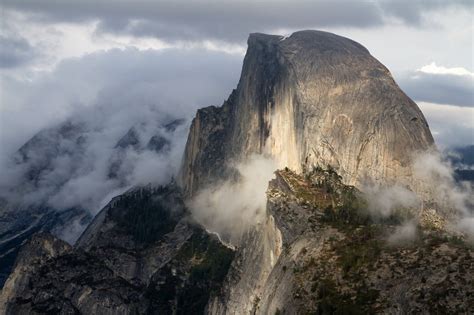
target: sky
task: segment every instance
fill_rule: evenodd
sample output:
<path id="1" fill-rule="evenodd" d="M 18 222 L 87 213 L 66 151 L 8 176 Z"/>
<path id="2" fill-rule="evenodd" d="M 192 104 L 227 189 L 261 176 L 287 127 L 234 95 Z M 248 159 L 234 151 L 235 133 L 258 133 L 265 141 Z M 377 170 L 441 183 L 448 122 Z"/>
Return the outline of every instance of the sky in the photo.
<path id="1" fill-rule="evenodd" d="M 444 148 L 474 144 L 474 57 L 473 1 L 419 1 L 415 0 L 333 1 L 242 1 L 100 0 L 63 1 L 49 0 L 1 0 L 0 55 L 0 128 L 1 160 L 16 150 L 38 131 L 61 122 L 84 109 L 112 104 L 130 108 L 132 113 L 155 102 L 165 111 L 191 118 L 199 107 L 221 104 L 237 83 L 249 33 L 260 32 L 285 35 L 301 29 L 320 29 L 348 37 L 362 44 L 389 69 L 402 89 L 417 102 L 425 115 L 439 147 Z"/>

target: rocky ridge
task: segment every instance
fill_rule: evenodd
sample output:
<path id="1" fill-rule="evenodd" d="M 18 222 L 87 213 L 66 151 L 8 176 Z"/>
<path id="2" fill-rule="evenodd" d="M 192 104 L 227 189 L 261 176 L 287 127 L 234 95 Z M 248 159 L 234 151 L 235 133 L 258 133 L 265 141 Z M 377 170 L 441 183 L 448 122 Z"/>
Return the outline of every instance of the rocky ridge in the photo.
<path id="1" fill-rule="evenodd" d="M 216 236 L 211 234 L 189 221 L 179 189 L 173 185 L 163 187 L 137 189 L 115 198 L 102 210 L 74 247 L 48 234 L 38 234 L 21 250 L 14 269 L 2 291 L 0 310 L 7 314 L 140 314 L 147 313 L 160 314 L 204 312 L 209 296 L 218 291 L 235 252 L 221 244 Z"/>
<path id="2" fill-rule="evenodd" d="M 94 221 L 74 248 L 48 235 L 37 235 L 22 250 L 15 268 L 2 293 L 3 304 L 7 314 L 85 313 L 118 314 L 146 313 L 159 314 L 185 313 L 228 314 L 295 314 L 310 313 L 323 314 L 422 313 L 449 313 L 468 314 L 474 310 L 473 266 L 474 248 L 462 238 L 448 235 L 434 226 L 425 224 L 423 216 L 406 218 L 401 212 L 385 218 L 375 218 L 367 212 L 364 195 L 354 187 L 344 185 L 335 170 L 316 169 L 303 177 L 287 169 L 279 171 L 269 185 L 266 220 L 248 229 L 239 248 L 231 249 L 222 244 L 216 236 L 189 220 L 179 190 L 169 186 L 156 189 L 146 188 L 127 193 L 111 202 Z M 393 236 L 407 219 L 416 221 L 416 231 L 411 237 L 394 240 Z"/>
<path id="3" fill-rule="evenodd" d="M 320 171 L 304 177 L 287 170 L 277 172 L 268 189 L 267 220 L 250 232 L 245 241 L 249 246 L 238 250 L 224 284 L 223 293 L 210 301 L 210 314 L 363 314 L 402 314 L 415 313 L 422 314 L 445 313 L 468 314 L 474 310 L 474 287 L 471 286 L 474 254 L 474 247 L 458 236 L 447 236 L 443 231 L 427 225 L 423 216 L 415 218 L 417 232 L 411 237 L 395 240 L 394 236 L 407 219 L 398 213 L 386 218 L 375 218 L 368 213 L 363 195 L 353 187 L 343 185 L 337 173 L 330 171 Z M 255 255 L 253 248 L 258 248 L 259 256 Z"/>

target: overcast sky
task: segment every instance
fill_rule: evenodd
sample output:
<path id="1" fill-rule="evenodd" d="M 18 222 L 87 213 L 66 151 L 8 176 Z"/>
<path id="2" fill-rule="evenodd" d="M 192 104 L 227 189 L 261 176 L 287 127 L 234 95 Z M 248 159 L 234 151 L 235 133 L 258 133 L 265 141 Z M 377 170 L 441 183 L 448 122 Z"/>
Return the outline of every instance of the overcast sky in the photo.
<path id="1" fill-rule="evenodd" d="M 109 102 L 129 102 L 129 106 L 147 106 L 159 97 L 157 91 L 168 91 L 160 101 L 174 108 L 179 104 L 190 118 L 198 107 L 221 104 L 237 83 L 249 32 L 263 32 L 283 35 L 302 29 L 320 29 L 348 37 L 363 44 L 378 59 L 388 67 L 403 90 L 417 102 L 427 118 L 438 145 L 444 147 L 474 144 L 474 134 L 473 1 L 423 1 L 409 0 L 389 1 L 219 1 L 203 0 L 191 1 L 131 0 L 127 1 L 85 0 L 62 1 L 50 0 L 1 0 L 0 57 L 1 83 L 0 106 L 0 141 L 2 155 L 9 154 L 40 129 L 59 122 L 81 108 Z M 128 89 L 125 83 L 130 81 L 141 90 Z M 204 63 L 204 67 L 193 67 L 192 63 Z M 195 80 L 203 80 L 196 89 Z M 174 86 L 167 86 L 168 76 Z M 163 62 L 157 62 L 155 58 L 165 58 Z M 180 81 L 176 74 L 186 79 Z"/>

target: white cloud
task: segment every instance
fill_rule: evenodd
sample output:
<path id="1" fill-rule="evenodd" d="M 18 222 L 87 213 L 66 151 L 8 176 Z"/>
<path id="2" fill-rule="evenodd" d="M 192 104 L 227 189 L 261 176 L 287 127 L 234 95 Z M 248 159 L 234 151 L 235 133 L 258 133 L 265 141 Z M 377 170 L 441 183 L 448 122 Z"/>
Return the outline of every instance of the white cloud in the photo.
<path id="1" fill-rule="evenodd" d="M 439 211 L 455 221 L 448 228 L 453 228 L 466 235 L 469 239 L 474 240 L 474 200 L 473 187 L 471 183 L 465 182 L 457 183 L 454 178 L 454 171 L 452 166 L 449 161 L 443 159 L 441 155 L 437 153 L 426 153 L 426 152 L 415 157 L 413 168 L 415 177 L 427 184 L 430 194 L 431 199 L 437 206 Z"/>
<path id="2" fill-rule="evenodd" d="M 10 70 L 4 70 L 3 73 L 21 80 L 31 80 L 55 69 L 63 60 L 74 58 L 81 58 L 89 54 L 116 49 L 124 50 L 131 49 L 136 49 L 140 51 L 152 50 L 156 51 L 163 50 L 183 50 L 188 51 L 203 50 L 241 56 L 245 53 L 245 45 L 215 40 L 203 39 L 191 41 L 180 41 L 168 42 L 152 36 L 135 36 L 125 33 L 97 32 L 99 20 L 89 20 L 82 23 L 68 23 L 63 21 L 54 23 L 45 23 L 41 20 L 35 19 L 33 15 L 19 11 L 5 10 L 2 14 L 3 24 L 0 30 L 0 35 L 9 39 L 25 38 L 41 57 L 30 61 L 25 67 L 16 67 Z"/>
<path id="3" fill-rule="evenodd" d="M 2 92 L 0 106 L 0 140 L 2 144 L 2 154 L 12 153 L 40 129 L 57 124 L 76 111 L 99 104 L 120 108 L 145 106 L 157 104 L 174 112 L 179 111 L 181 116 L 192 117 L 197 108 L 210 105 L 220 105 L 236 85 L 240 68 L 241 57 L 200 49 L 140 50 L 132 48 L 123 50 L 111 50 L 64 60 L 51 71 L 43 71 L 30 80 L 24 80 L 6 75 L 2 77 Z M 129 113 L 135 117 L 141 115 L 140 110 Z"/>
<path id="4" fill-rule="evenodd" d="M 417 230 L 417 225 L 415 221 L 412 220 L 410 221 L 405 222 L 401 225 L 396 227 L 396 228 L 393 234 L 389 235 L 388 240 L 389 244 L 396 245 L 412 242 L 415 239 Z"/>
<path id="5" fill-rule="evenodd" d="M 450 163 L 442 158 L 442 156 L 436 153 L 424 153 L 415 157 L 413 168 L 415 177 L 428 185 L 431 191 L 431 199 L 444 209 L 441 209 L 447 213 L 453 210 L 463 217 L 472 215 L 474 201 L 471 184 L 461 185 L 457 184 L 454 178 L 454 172 Z"/>
<path id="6" fill-rule="evenodd" d="M 461 219 L 458 223 L 456 227 L 467 236 L 472 243 L 474 243 L 474 214 L 471 215 L 473 216 Z"/>
<path id="7" fill-rule="evenodd" d="M 229 180 L 223 183 L 219 183 L 214 186 L 203 189 L 190 201 L 189 206 L 195 219 L 209 230 L 213 232 L 218 233 L 221 238 L 234 244 L 238 243 L 240 237 L 247 228 L 260 222 L 265 217 L 266 211 L 266 192 L 270 179 L 274 176 L 274 172 L 277 168 L 275 162 L 260 155 L 253 155 L 246 160 L 234 165 L 240 176 L 237 181 Z"/>
<path id="8" fill-rule="evenodd" d="M 408 72 L 410 72 L 434 61 L 446 67 L 462 67 L 472 72 L 474 68 L 473 59 L 473 31 L 472 27 L 473 13 L 466 10 L 453 10 L 429 13 L 425 18 L 427 24 L 423 27 L 414 27 L 397 23 L 387 24 L 379 27 L 368 29 L 361 29 L 346 27 L 327 27 L 323 29 L 352 39 L 362 44 L 379 60 L 390 70 L 396 79 Z"/>
<path id="9" fill-rule="evenodd" d="M 444 104 L 443 105 L 424 102 L 417 102 L 420 108 L 428 121 L 430 128 L 438 146 L 442 149 L 470 144 L 474 144 L 474 107 L 462 107 Z"/>
<path id="10" fill-rule="evenodd" d="M 415 71 L 420 72 L 431 74 L 446 74 L 462 76 L 469 76 L 474 77 L 474 73 L 469 71 L 466 69 L 462 67 L 454 67 L 450 68 L 442 66 L 438 66 L 435 62 L 433 62 L 420 68 Z"/>
<path id="11" fill-rule="evenodd" d="M 185 118 L 189 122 L 199 107 L 211 105 L 220 105 L 236 85 L 241 57 L 202 49 L 190 49 L 185 50 L 167 49 L 158 51 L 132 49 L 104 51 L 64 60 L 51 71 L 43 71 L 42 75 L 27 81 L 4 76 L 0 117 L 0 195 L 25 204 L 46 202 L 58 210 L 75 206 L 81 206 L 92 212 L 96 211 L 115 194 L 119 193 L 126 186 L 151 183 L 163 184 L 177 173 L 187 135 L 187 125 L 182 125 L 173 132 L 163 131 L 163 125 L 177 118 Z M 12 155 L 37 132 L 45 128 L 55 127 L 67 120 L 72 120 L 73 124 L 86 125 L 71 139 L 58 137 L 57 128 L 51 137 L 47 133 L 48 145 L 33 149 L 26 166 L 40 165 L 40 177 L 31 184 L 26 178 L 24 166 L 15 167 L 11 161 Z M 111 159 L 117 151 L 113 147 L 135 125 L 144 137 L 139 152 L 127 151 L 123 154 L 119 179 L 110 175 Z M 166 152 L 158 153 L 145 149 L 150 138 L 155 135 L 163 136 L 169 143 Z M 42 157 L 48 160 L 45 167 Z"/>
<path id="12" fill-rule="evenodd" d="M 370 213 L 376 217 L 380 217 L 385 218 L 393 214 L 398 210 L 408 208 L 419 208 L 421 204 L 419 199 L 416 194 L 404 187 L 395 185 L 393 186 L 385 187 L 377 185 L 369 184 L 363 187 L 362 189 L 367 200 Z"/>

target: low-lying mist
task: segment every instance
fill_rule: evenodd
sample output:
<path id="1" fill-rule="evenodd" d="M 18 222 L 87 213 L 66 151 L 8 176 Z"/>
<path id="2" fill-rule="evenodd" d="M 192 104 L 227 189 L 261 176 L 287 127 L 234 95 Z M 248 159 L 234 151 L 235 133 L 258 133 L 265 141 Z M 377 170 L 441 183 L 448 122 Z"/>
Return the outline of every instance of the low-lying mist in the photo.
<path id="1" fill-rule="evenodd" d="M 369 213 L 375 217 L 386 218 L 395 214 L 396 211 L 400 209 L 411 208 L 421 208 L 421 201 L 416 194 L 407 188 L 399 185 L 383 186 L 372 184 L 366 184 L 361 188 L 367 201 Z"/>
<path id="2" fill-rule="evenodd" d="M 402 219 L 404 220 L 394 233 L 388 237 L 389 242 L 398 243 L 413 240 L 416 235 L 416 228 L 419 224 L 424 211 L 427 211 L 447 219 L 445 228 L 449 231 L 456 233 L 463 233 L 469 240 L 474 240 L 474 200 L 471 182 L 456 182 L 454 169 L 449 159 L 436 152 L 426 152 L 414 156 L 412 168 L 414 178 L 420 183 L 425 191 L 424 196 L 419 196 L 409 189 L 400 185 L 384 186 L 372 184 L 367 184 L 361 187 L 367 200 L 369 213 L 375 218 L 387 218 L 393 215 L 405 215 L 407 211 L 412 213 Z"/>
<path id="3" fill-rule="evenodd" d="M 431 153 L 418 154 L 414 159 L 413 168 L 415 179 L 423 182 L 431 199 L 427 201 L 426 196 L 419 196 L 408 188 L 400 185 L 382 186 L 373 184 L 366 184 L 360 187 L 367 202 L 367 209 L 370 216 L 376 221 L 395 218 L 399 225 L 391 234 L 387 235 L 387 241 L 391 244 L 399 244 L 413 241 L 417 235 L 417 230 L 424 212 L 433 212 L 448 218 L 445 228 L 452 233 L 463 233 L 469 239 L 474 240 L 474 218 L 472 184 L 465 182 L 456 182 L 453 169 L 448 160 L 444 158 L 438 153 Z M 194 219 L 209 230 L 218 234 L 225 241 L 237 244 L 241 235 L 247 228 L 260 222 L 265 216 L 266 197 L 265 192 L 272 176 L 277 167 L 273 160 L 262 156 L 254 155 L 247 160 L 233 165 L 239 174 L 238 179 L 217 183 L 200 191 L 188 204 Z"/>
<path id="4" fill-rule="evenodd" d="M 247 228 L 260 222 L 265 218 L 266 210 L 266 191 L 268 187 L 268 183 L 273 176 L 277 168 L 273 160 L 260 155 L 252 155 L 246 160 L 233 165 L 238 172 L 239 176 L 236 180 L 228 180 L 206 188 L 202 190 L 189 202 L 188 206 L 191 210 L 193 218 L 209 230 L 218 233 L 223 240 L 232 243 L 237 243 L 242 234 Z"/>
<path id="5" fill-rule="evenodd" d="M 474 204 L 473 183 L 466 181 L 456 182 L 454 175 L 454 170 L 452 164 L 444 157 L 438 153 L 425 153 L 418 156 L 415 160 L 413 167 L 416 177 L 428 185 L 434 203 L 444 212 L 450 215 L 452 223 L 447 227 L 464 234 L 474 242 Z"/>
<path id="6" fill-rule="evenodd" d="M 27 80 L 2 74 L 2 103 L 0 107 L 0 201 L 3 205 L 2 210 L 18 211 L 28 209 L 50 208 L 56 211 L 79 208 L 94 215 L 113 197 L 133 186 L 150 183 L 165 184 L 176 174 L 180 164 L 190 121 L 198 108 L 211 105 L 220 105 L 233 88 L 238 77 L 241 57 L 199 49 L 190 49 L 184 50 L 166 49 L 161 51 L 129 49 L 104 51 L 64 60 L 52 71 L 36 73 Z M 75 224 L 73 230 L 81 230 Z"/>
<path id="7" fill-rule="evenodd" d="M 0 111 L 1 122 L 0 139 L 1 144 L 0 161 L 0 196 L 10 201 L 15 201 L 26 205 L 47 203 L 54 208 L 83 207 L 94 211 L 124 187 L 145 183 L 164 183 L 177 172 L 187 135 L 188 124 L 198 108 L 210 105 L 219 105 L 230 92 L 238 76 L 239 57 L 197 49 L 179 50 L 169 49 L 160 51 L 129 49 L 115 49 L 62 61 L 53 71 L 37 73 L 29 80 L 6 76 L 2 76 L 3 90 Z M 139 144 L 117 149 L 117 143 L 133 127 Z M 152 136 L 157 136 L 158 142 L 166 142 L 166 148 L 160 150 L 146 149 L 147 144 Z M 110 175 L 110 163 L 121 158 L 121 179 Z M 32 145 L 19 158 L 17 150 L 40 131 L 41 137 Z M 164 126 L 177 119 L 183 119 L 182 123 L 171 130 Z M 34 186 L 17 189 L 21 186 L 27 186 L 34 181 Z"/>

